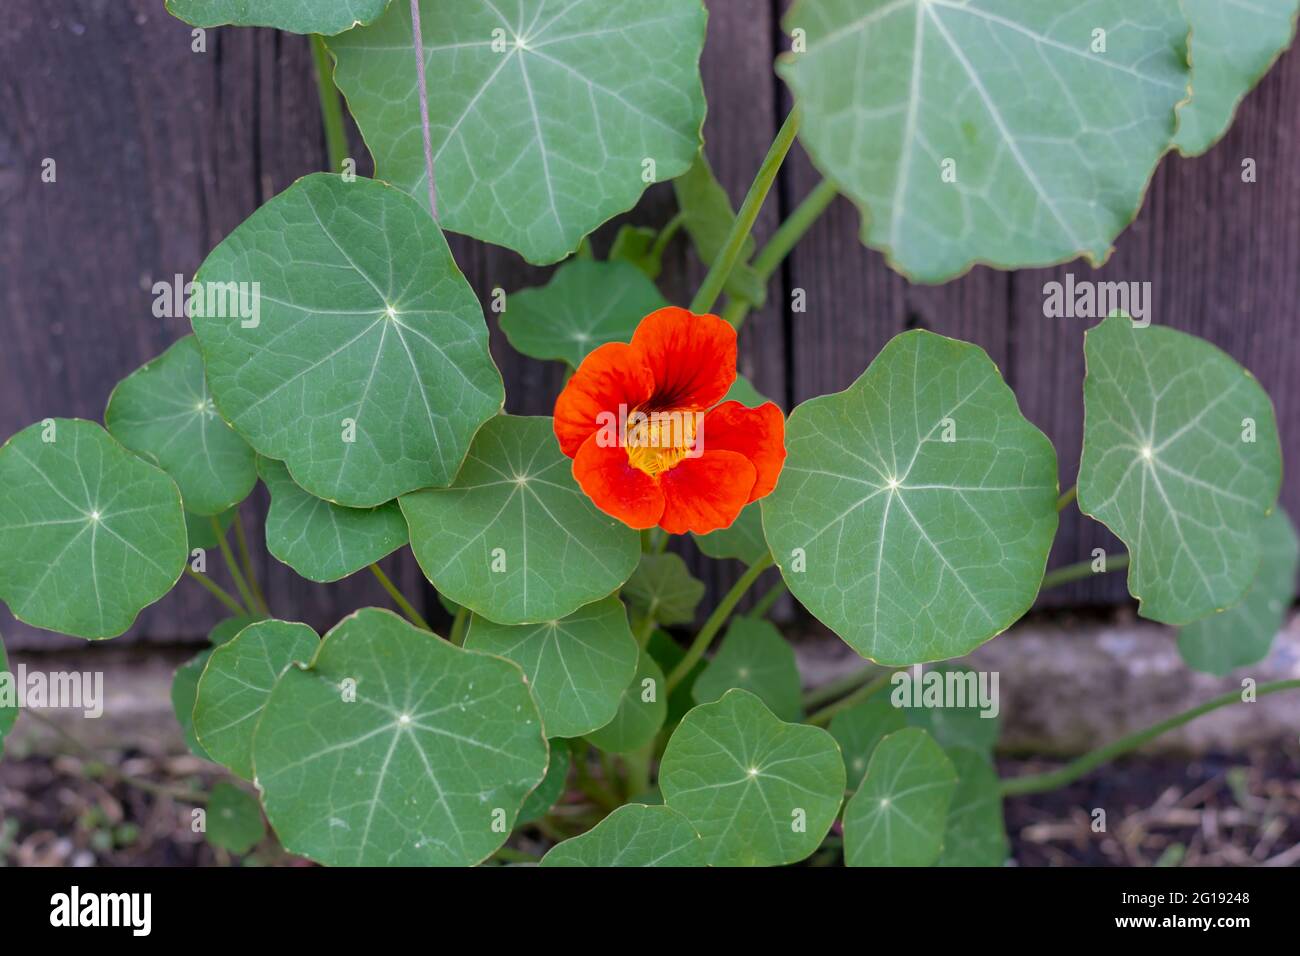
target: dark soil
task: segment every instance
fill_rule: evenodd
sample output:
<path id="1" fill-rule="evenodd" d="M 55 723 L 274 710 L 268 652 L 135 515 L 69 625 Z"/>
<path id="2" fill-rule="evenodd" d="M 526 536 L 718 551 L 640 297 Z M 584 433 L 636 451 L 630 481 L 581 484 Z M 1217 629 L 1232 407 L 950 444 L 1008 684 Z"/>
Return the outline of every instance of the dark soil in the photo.
<path id="1" fill-rule="evenodd" d="M 1010 799 L 1004 808 L 1016 866 L 1253 866 L 1300 866 L 1300 746 L 1236 756 L 1210 756 L 1186 761 L 1170 758 L 1124 760 L 1062 790 Z M 130 752 L 111 767 L 71 756 L 8 755 L 0 763 L 0 865 L 155 866 L 303 865 L 283 854 L 270 839 L 245 858 L 234 857 L 207 844 L 189 825 L 195 803 L 180 792 L 206 790 L 222 776 L 213 766 L 190 756 L 154 756 Z M 1041 772 L 1055 766 L 1042 761 L 1002 760 L 999 767 L 1005 776 Z M 1105 832 L 1092 832 L 1092 813 L 1097 808 L 1106 810 Z M 158 786 L 176 794 L 157 793 Z"/>

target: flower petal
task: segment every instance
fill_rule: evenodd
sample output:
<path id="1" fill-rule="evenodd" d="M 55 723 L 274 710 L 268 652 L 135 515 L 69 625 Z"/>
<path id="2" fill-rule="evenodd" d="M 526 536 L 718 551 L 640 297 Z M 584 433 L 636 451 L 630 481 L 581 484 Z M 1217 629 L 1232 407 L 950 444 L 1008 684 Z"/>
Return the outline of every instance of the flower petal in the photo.
<path id="1" fill-rule="evenodd" d="M 658 409 L 704 410 L 720 402 L 736 378 L 737 341 L 735 328 L 713 314 L 697 315 L 681 308 L 667 307 L 653 312 L 642 320 L 632 337 L 632 347 L 640 352 L 653 374 L 655 383 L 652 406 Z"/>
<path id="2" fill-rule="evenodd" d="M 712 450 L 726 450 L 742 454 L 754 465 L 757 476 L 748 500 L 753 501 L 770 493 L 775 486 L 786 457 L 784 442 L 784 417 L 778 406 L 770 402 L 756 408 L 749 408 L 738 402 L 728 401 L 710 410 L 705 417 L 701 447 L 706 453 Z"/>
<path id="3" fill-rule="evenodd" d="M 557 399 L 554 412 L 554 430 L 564 454 L 572 459 L 586 440 L 601 428 L 599 417 L 602 412 L 612 413 L 617 420 L 621 403 L 630 411 L 648 401 L 654 390 L 653 374 L 639 351 L 624 343 L 608 343 L 595 349 L 586 356 Z"/>
<path id="4" fill-rule="evenodd" d="M 633 528 L 644 529 L 657 524 L 664 509 L 664 496 L 656 479 L 629 464 L 626 448 L 602 446 L 598 440 L 600 436 L 594 433 L 584 441 L 574 458 L 573 475 L 583 490 L 600 510 L 617 518 Z"/>
<path id="5" fill-rule="evenodd" d="M 719 450 L 705 450 L 701 457 L 685 459 L 658 478 L 665 502 L 659 525 L 672 534 L 682 534 L 688 531 L 703 534 L 730 526 L 747 502 L 756 477 L 755 468 L 744 456 L 736 452 Z"/>

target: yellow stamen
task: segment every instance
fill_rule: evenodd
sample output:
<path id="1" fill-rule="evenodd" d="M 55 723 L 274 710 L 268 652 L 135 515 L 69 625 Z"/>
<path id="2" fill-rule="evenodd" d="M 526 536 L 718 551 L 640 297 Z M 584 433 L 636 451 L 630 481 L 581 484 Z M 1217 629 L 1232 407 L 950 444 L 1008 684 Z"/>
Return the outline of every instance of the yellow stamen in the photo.
<path id="1" fill-rule="evenodd" d="M 629 464 L 653 477 L 670 470 L 686 458 L 698 455 L 695 451 L 698 415 L 689 411 L 641 413 L 647 417 L 637 421 L 629 421 L 625 437 L 625 443 Z"/>

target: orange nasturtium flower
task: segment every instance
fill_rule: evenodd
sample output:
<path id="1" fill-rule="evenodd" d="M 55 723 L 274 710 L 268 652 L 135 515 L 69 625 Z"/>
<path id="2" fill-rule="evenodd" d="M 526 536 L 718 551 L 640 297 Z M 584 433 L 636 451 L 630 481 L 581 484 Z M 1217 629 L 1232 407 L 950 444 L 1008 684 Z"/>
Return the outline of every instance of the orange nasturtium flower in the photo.
<path id="1" fill-rule="evenodd" d="M 773 402 L 751 409 L 735 401 L 721 401 L 736 379 L 736 331 L 722 319 L 673 307 L 656 310 L 641 321 L 629 344 L 609 343 L 596 348 L 582 362 L 556 401 L 553 425 L 563 453 L 573 459 L 573 476 L 598 508 L 639 530 L 657 525 L 671 533 L 706 533 L 731 525 L 745 505 L 768 494 L 775 486 L 785 458 L 783 415 Z"/>

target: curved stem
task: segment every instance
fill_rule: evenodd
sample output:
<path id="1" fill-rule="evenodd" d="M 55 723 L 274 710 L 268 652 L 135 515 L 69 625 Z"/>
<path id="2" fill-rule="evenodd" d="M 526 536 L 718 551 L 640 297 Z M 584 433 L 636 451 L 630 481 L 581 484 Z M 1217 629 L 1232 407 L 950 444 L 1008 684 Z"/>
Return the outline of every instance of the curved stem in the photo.
<path id="1" fill-rule="evenodd" d="M 668 244 L 684 224 L 686 213 L 679 211 L 670 219 L 658 233 L 647 257 L 656 262 L 661 261 L 664 252 Z"/>
<path id="2" fill-rule="evenodd" d="M 682 659 L 667 677 L 665 692 L 670 693 L 690 671 L 703 655 L 716 635 L 728 618 L 735 606 L 762 573 L 772 564 L 770 553 L 752 564 L 721 600 L 705 623 Z"/>
<path id="3" fill-rule="evenodd" d="M 754 223 L 799 128 L 799 112 L 797 108 L 792 110 L 778 132 L 732 224 L 730 232 L 690 305 L 690 312 L 707 314 L 713 307 L 715 302 L 738 259 L 745 240 L 752 230 Z"/>
<path id="4" fill-rule="evenodd" d="M 756 619 L 763 618 L 771 609 L 776 602 L 788 589 L 783 579 L 777 581 L 755 604 L 749 613 L 750 617 Z"/>
<path id="5" fill-rule="evenodd" d="M 330 172 L 341 174 L 348 150 L 340 95 L 334 82 L 331 59 L 323 38 L 313 33 L 311 37 L 311 48 L 315 67 L 318 93 Z"/>
<path id="6" fill-rule="evenodd" d="M 195 580 L 221 602 L 229 610 L 236 615 L 245 616 L 249 613 L 235 598 L 205 575 L 196 572 L 187 564 L 184 570 L 187 575 Z"/>
<path id="7" fill-rule="evenodd" d="M 460 606 L 454 618 L 450 638 L 451 643 L 457 646 L 463 646 L 468 620 L 469 613 L 466 607 Z"/>
<path id="8" fill-rule="evenodd" d="M 225 532 L 221 527 L 217 517 L 213 516 L 210 520 L 217 539 L 218 545 L 233 581 L 244 605 L 251 611 L 256 610 L 257 603 L 242 573 L 229 545 Z"/>
<path id="9" fill-rule="evenodd" d="M 894 671 L 890 669 L 879 675 L 856 691 L 819 710 L 807 718 L 806 723 L 818 726 L 825 726 L 837 714 L 871 697 L 889 683 Z"/>
<path id="10" fill-rule="evenodd" d="M 796 208 L 781 225 L 755 257 L 753 267 L 761 282 L 766 282 L 838 194 L 836 187 L 827 180 L 822 180 Z M 738 328 L 752 307 L 748 302 L 732 298 L 722 313 L 723 318 Z"/>
<path id="11" fill-rule="evenodd" d="M 1058 512 L 1062 511 L 1071 503 L 1077 499 L 1077 485 L 1074 485 L 1059 496 L 1056 505 L 1056 509 Z"/>
<path id="12" fill-rule="evenodd" d="M 812 690 L 804 695 L 802 703 L 805 711 L 814 711 L 821 706 L 854 690 L 880 672 L 879 665 L 868 663 L 862 667 Z"/>
<path id="13" fill-rule="evenodd" d="M 1004 779 L 1000 788 L 1003 795 L 1014 795 L 1049 791 L 1066 785 L 1116 757 L 1136 749 L 1158 736 L 1216 709 L 1241 701 L 1241 691 L 1232 691 L 1210 700 L 1179 714 L 1092 751 L 1056 770 L 1047 773 Z M 1257 685 L 1256 697 L 1292 689 L 1300 689 L 1300 678 Z"/>
<path id="14" fill-rule="evenodd" d="M 373 563 L 368 566 L 381 585 L 410 621 L 417 626 L 428 631 L 432 630 L 428 623 L 377 564 Z"/>
<path id="15" fill-rule="evenodd" d="M 1105 571 L 1097 572 L 1092 569 L 1093 560 L 1080 562 L 1058 568 L 1045 574 L 1040 589 L 1042 591 L 1074 581 L 1086 578 L 1096 573 L 1108 573 L 1128 568 L 1130 558 L 1126 552 L 1107 559 Z"/>
<path id="16" fill-rule="evenodd" d="M 241 515 L 237 510 L 234 521 L 237 545 L 246 576 L 256 600 L 262 611 L 269 615 L 269 607 L 257 576 Z"/>

